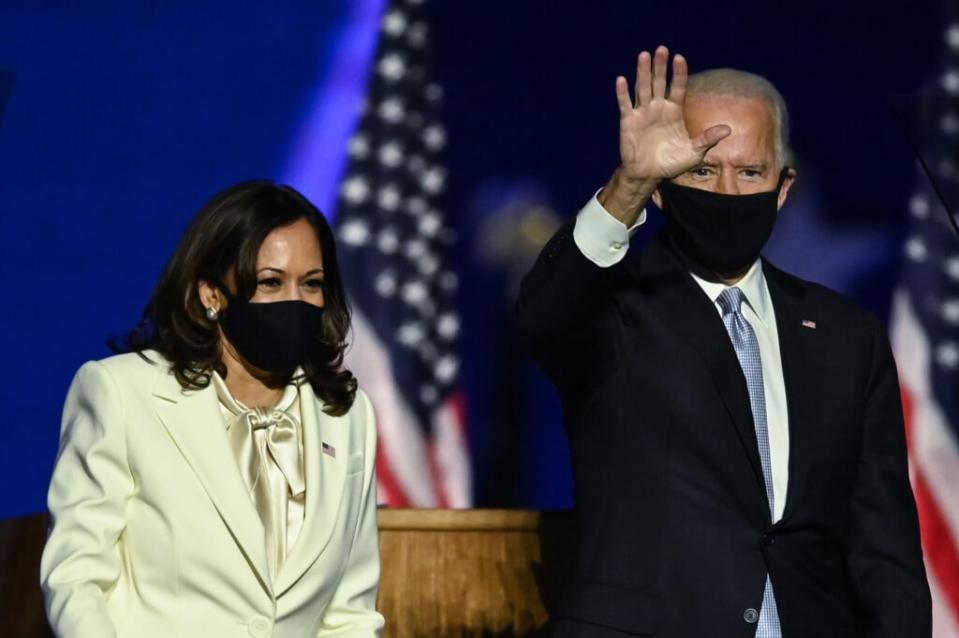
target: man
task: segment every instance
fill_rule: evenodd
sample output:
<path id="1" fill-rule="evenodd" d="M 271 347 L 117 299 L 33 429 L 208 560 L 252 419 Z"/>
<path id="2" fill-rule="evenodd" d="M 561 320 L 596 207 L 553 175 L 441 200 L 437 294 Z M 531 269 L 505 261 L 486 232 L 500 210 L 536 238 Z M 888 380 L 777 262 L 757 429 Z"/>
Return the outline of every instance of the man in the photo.
<path id="1" fill-rule="evenodd" d="M 672 638 L 820 638 L 841 637 L 926 638 L 931 634 L 930 604 L 906 462 L 904 431 L 895 366 L 881 323 L 829 290 L 784 273 L 759 256 L 797 174 L 788 164 L 788 117 L 781 96 L 767 80 L 740 71 L 720 70 L 690 76 L 684 58 L 674 56 L 672 85 L 667 93 L 668 50 L 639 54 L 634 103 L 624 77 L 617 78 L 621 163 L 600 193 L 551 239 L 523 284 L 518 305 L 520 325 L 528 344 L 561 393 L 572 456 L 580 537 L 574 575 L 554 615 L 554 636 L 641 636 Z M 647 247 L 627 253 L 630 234 L 644 221 L 650 197 L 665 212 L 667 227 Z"/>

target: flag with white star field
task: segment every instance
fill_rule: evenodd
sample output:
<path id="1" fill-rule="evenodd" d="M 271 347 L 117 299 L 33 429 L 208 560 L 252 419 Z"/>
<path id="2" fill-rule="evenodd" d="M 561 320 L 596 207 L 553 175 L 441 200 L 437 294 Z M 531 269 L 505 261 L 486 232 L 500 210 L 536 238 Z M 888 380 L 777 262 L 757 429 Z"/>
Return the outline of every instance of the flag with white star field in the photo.
<path id="1" fill-rule="evenodd" d="M 471 503 L 471 474 L 463 410 L 458 382 L 459 359 L 456 348 L 460 322 L 454 303 L 458 280 L 447 259 L 454 238 L 441 208 L 446 174 L 441 160 L 446 134 L 439 118 L 443 89 L 430 78 L 429 57 L 430 34 L 423 0 L 393 0 L 385 8 L 362 117 L 348 145 L 349 164 L 340 189 L 336 230 L 339 258 L 346 288 L 353 308 L 353 340 L 345 361 L 374 405 L 379 437 L 377 469 L 380 504 L 401 507 L 468 507 Z"/>
<path id="2" fill-rule="evenodd" d="M 910 230 L 905 246 L 901 281 L 894 295 L 891 330 L 893 348 L 899 372 L 908 443 L 911 479 L 918 509 L 925 562 L 933 600 L 933 634 L 935 638 L 959 638 L 959 240 L 947 217 L 958 212 L 954 204 L 959 201 L 959 172 L 954 164 L 959 158 L 959 22 L 955 22 L 946 30 L 947 62 L 934 87 L 922 97 L 921 120 L 924 130 L 916 141 L 921 161 L 920 185 L 910 202 Z"/>

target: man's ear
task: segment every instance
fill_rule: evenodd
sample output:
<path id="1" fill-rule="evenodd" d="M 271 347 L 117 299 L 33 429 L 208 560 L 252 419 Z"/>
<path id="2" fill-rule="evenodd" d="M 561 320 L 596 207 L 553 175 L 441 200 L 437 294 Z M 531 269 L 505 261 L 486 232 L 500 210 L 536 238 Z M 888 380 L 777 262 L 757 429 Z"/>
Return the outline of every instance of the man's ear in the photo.
<path id="1" fill-rule="evenodd" d="M 779 192 L 777 204 L 777 209 L 781 209 L 785 203 L 790 189 L 797 177 L 797 171 L 792 168 L 787 168 L 787 173 Z"/>

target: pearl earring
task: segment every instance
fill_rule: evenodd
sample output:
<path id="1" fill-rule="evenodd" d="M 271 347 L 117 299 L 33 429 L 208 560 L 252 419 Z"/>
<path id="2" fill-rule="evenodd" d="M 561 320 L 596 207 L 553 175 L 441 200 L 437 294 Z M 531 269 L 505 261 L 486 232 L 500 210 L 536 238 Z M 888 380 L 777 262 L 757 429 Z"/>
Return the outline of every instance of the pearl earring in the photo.
<path id="1" fill-rule="evenodd" d="M 207 307 L 205 311 L 206 318 L 212 321 L 216 321 L 218 318 L 218 313 L 216 309 L 212 307 Z"/>

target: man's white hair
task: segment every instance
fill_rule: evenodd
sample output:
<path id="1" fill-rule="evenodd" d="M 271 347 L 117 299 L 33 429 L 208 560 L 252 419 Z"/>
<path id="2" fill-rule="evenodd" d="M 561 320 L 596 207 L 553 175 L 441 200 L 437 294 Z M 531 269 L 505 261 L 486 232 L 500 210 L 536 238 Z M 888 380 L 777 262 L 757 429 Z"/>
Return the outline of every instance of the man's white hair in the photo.
<path id="1" fill-rule="evenodd" d="M 789 142 L 789 120 L 788 111 L 783 97 L 771 82 L 756 74 L 729 68 L 721 68 L 699 72 L 689 76 L 687 86 L 687 96 L 718 97 L 756 99 L 764 100 L 771 108 L 775 130 L 775 148 L 776 158 L 781 167 L 792 165 L 794 157 Z"/>

